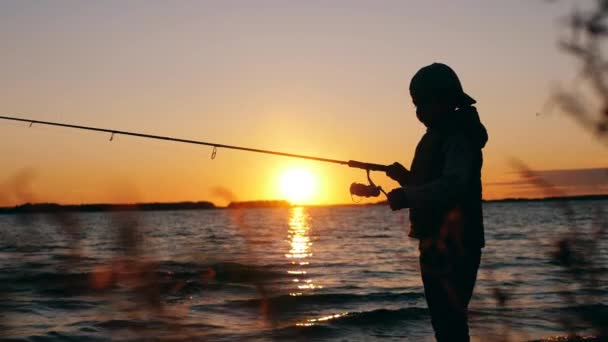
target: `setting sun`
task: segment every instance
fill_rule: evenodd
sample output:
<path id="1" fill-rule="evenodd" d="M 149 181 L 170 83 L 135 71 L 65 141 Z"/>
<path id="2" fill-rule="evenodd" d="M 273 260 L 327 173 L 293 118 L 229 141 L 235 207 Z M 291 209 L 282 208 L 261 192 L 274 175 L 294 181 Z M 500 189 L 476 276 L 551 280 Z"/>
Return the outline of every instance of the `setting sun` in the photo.
<path id="1" fill-rule="evenodd" d="M 310 202 L 316 192 L 316 186 L 317 186 L 315 178 L 309 170 L 303 169 L 290 169 L 283 173 L 280 180 L 280 189 L 283 196 L 292 203 L 297 204 L 307 203 Z"/>

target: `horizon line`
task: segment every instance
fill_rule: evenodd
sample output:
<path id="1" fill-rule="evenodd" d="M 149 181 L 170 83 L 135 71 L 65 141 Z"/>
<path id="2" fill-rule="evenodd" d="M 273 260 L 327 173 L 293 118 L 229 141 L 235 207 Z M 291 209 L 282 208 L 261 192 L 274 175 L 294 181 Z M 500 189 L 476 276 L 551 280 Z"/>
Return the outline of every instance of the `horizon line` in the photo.
<path id="1" fill-rule="evenodd" d="M 386 200 L 364 203 L 343 203 L 321 204 L 304 204 L 292 203 L 286 200 L 260 200 L 232 201 L 224 206 L 218 206 L 214 202 L 205 200 L 191 201 L 159 202 L 110 203 L 88 203 L 72 204 L 52 202 L 28 202 L 11 206 L 0 206 L 0 211 L 18 210 L 27 206 L 34 207 L 50 206 L 60 209 L 75 209 L 98 206 L 110 211 L 112 211 L 112 207 L 117 207 L 116 210 L 120 208 L 138 210 L 145 210 L 147 205 L 149 210 L 155 210 L 151 207 L 158 206 L 160 210 L 164 210 L 159 207 L 175 207 L 170 209 L 178 210 L 215 209 L 229 209 L 234 208 L 240 204 L 245 208 L 249 205 L 260 207 L 265 204 L 269 207 L 321 207 L 344 206 L 360 206 L 381 205 L 386 203 Z M 589 194 L 566 196 L 528 197 L 512 197 L 496 199 L 482 199 L 482 202 L 488 203 L 497 202 L 517 202 L 540 201 L 571 200 L 581 200 L 608 199 L 608 193 L 606 194 Z"/>

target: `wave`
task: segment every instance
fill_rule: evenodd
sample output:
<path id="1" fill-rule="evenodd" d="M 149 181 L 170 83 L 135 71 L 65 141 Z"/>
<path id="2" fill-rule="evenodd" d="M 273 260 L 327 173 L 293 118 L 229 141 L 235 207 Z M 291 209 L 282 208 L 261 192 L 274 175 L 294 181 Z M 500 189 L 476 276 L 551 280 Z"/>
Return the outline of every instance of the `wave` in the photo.
<path id="1" fill-rule="evenodd" d="M 97 342 L 95 341 L 103 342 L 112 341 L 108 338 L 100 337 L 93 336 L 89 334 L 86 335 L 61 332 L 52 331 L 42 335 L 37 335 L 29 336 L 25 341 L 39 341 L 43 342 L 50 341 L 48 342 L 63 341 L 88 341 Z M 23 339 L 7 340 L 2 341 L 24 341 Z"/>
<path id="2" fill-rule="evenodd" d="M 179 263 L 173 262 L 163 262 L 158 264 L 152 264 L 153 271 L 158 275 L 159 282 L 182 281 L 192 280 L 199 281 L 204 280 L 208 281 L 235 283 L 258 283 L 279 278 L 284 278 L 288 276 L 284 270 L 280 270 L 275 266 L 262 266 L 227 262 L 210 264 Z M 6 284 L 18 287 L 28 286 L 32 288 L 45 287 L 60 285 L 67 285 L 71 288 L 86 287 L 89 283 L 93 265 L 85 270 L 74 271 L 65 269 L 67 265 L 52 264 L 40 262 L 29 262 L 19 265 L 17 273 L 12 269 L 5 269 L 0 271 L 0 278 Z M 140 270 L 130 268 L 128 266 L 120 265 L 121 272 L 136 273 Z M 107 266 L 111 267 L 112 263 L 108 261 Z M 104 265 L 99 261 L 96 265 Z"/>
<path id="3" fill-rule="evenodd" d="M 331 305 L 357 303 L 371 303 L 384 302 L 407 301 L 411 301 L 423 298 L 422 293 L 412 292 L 392 293 L 394 292 L 381 292 L 377 293 L 363 294 L 341 293 L 315 294 L 298 296 L 286 295 L 281 295 L 267 298 L 242 300 L 237 300 L 229 302 L 228 304 L 251 307 L 258 307 L 263 304 L 273 307 L 287 307 L 292 308 L 299 305 Z"/>
<path id="4" fill-rule="evenodd" d="M 194 263 L 190 262 L 162 261 L 159 265 L 159 271 L 168 273 L 178 278 L 196 276 L 200 276 L 201 272 L 210 271 L 219 279 L 230 278 L 244 278 L 244 279 L 265 277 L 269 278 L 286 277 L 285 271 L 281 269 L 284 265 L 268 265 L 246 264 L 235 262 Z"/>
<path id="5" fill-rule="evenodd" d="M 409 321 L 416 321 L 428 318 L 428 309 L 419 307 L 409 307 L 394 310 L 386 309 L 378 309 L 369 311 L 351 312 L 343 314 L 339 314 L 316 318 L 312 318 L 303 322 L 273 330 L 269 332 L 273 337 L 287 340 L 325 338 L 332 336 L 330 335 L 345 336 L 343 329 L 365 329 L 390 328 L 396 326 L 401 327 L 402 324 Z"/>
<path id="6" fill-rule="evenodd" d="M 356 238 L 369 239 L 379 239 L 388 238 L 392 238 L 396 237 L 394 235 L 386 234 L 368 234 L 364 235 L 356 236 Z"/>
<path id="7" fill-rule="evenodd" d="M 400 323 L 404 321 L 418 320 L 428 318 L 428 309 L 420 307 L 410 307 L 393 310 L 387 309 L 379 309 L 368 311 L 349 313 L 336 319 L 334 321 L 330 320 L 330 324 L 339 325 L 354 325 L 358 326 L 365 325 L 381 325 L 383 326 Z"/>

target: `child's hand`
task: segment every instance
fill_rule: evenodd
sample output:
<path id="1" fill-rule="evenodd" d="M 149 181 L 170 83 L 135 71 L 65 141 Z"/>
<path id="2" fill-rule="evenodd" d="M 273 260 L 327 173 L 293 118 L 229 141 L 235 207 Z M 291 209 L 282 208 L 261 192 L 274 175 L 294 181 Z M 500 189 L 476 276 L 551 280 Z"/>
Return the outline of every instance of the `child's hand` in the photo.
<path id="1" fill-rule="evenodd" d="M 407 202 L 407 198 L 403 189 L 401 188 L 396 188 L 389 192 L 387 195 L 388 202 L 390 207 L 393 211 L 409 207 L 408 203 Z"/>
<path id="2" fill-rule="evenodd" d="M 387 170 L 386 171 L 386 175 L 390 178 L 400 183 L 405 183 L 405 182 L 409 175 L 409 172 L 404 166 L 397 162 L 394 163 L 390 165 L 389 165 Z"/>

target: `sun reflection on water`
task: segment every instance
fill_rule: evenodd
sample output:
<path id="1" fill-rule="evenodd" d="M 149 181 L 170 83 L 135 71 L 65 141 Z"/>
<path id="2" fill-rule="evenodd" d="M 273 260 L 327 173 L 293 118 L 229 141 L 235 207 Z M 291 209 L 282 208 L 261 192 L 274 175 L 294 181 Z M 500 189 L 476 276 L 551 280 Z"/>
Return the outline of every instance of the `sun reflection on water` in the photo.
<path id="1" fill-rule="evenodd" d="M 308 273 L 306 269 L 310 264 L 310 257 L 312 257 L 312 243 L 310 235 L 311 228 L 310 223 L 310 216 L 303 207 L 292 207 L 289 223 L 289 228 L 287 240 L 291 249 L 285 255 L 291 266 L 287 273 L 294 276 L 292 282 L 296 284 L 296 289 L 289 294 L 292 296 L 300 296 L 306 291 L 322 288 L 322 286 L 316 285 L 311 278 L 307 276 Z"/>
<path id="2" fill-rule="evenodd" d="M 349 315 L 349 312 L 343 312 L 345 313 L 340 313 L 326 316 L 317 318 L 309 319 L 303 322 L 297 323 L 296 322 L 296 326 L 313 326 L 318 324 L 319 323 L 330 321 L 335 319 Z"/>

